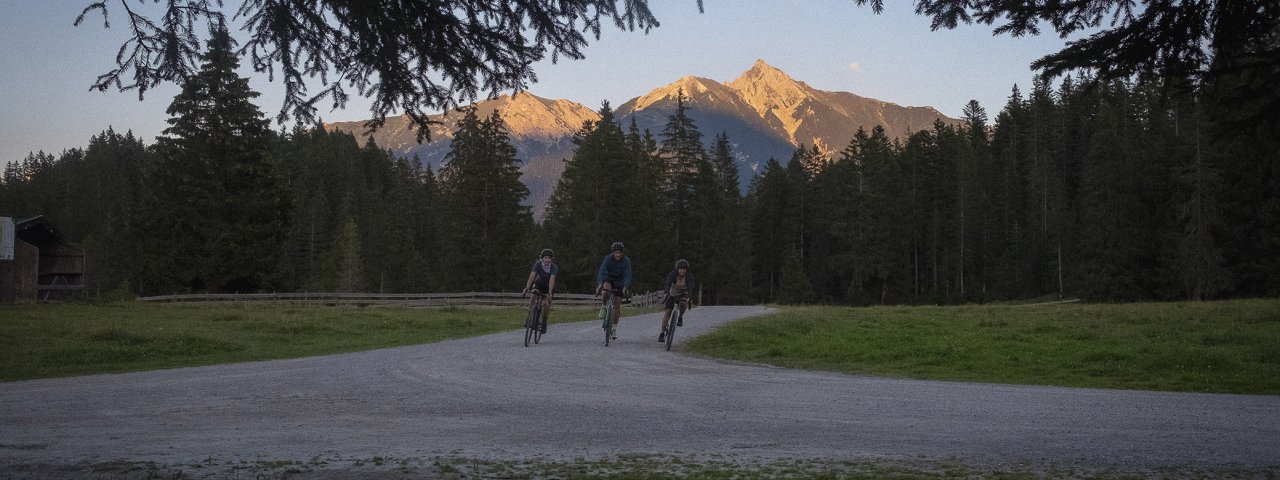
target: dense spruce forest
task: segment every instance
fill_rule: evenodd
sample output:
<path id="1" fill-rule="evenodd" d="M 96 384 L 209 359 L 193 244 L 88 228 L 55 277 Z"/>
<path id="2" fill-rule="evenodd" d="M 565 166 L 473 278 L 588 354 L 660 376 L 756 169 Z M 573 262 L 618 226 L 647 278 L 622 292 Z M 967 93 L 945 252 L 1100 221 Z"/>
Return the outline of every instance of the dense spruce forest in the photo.
<path id="1" fill-rule="evenodd" d="M 754 302 L 871 304 L 983 302 L 1051 296 L 1098 300 L 1203 299 L 1280 295 L 1280 138 L 1265 129 L 1242 129 L 1227 112 L 1180 82 L 1149 80 L 1087 82 L 1067 76 L 1057 87 L 1036 81 L 1027 93 L 1015 86 L 994 119 L 975 101 L 965 106 L 963 127 L 936 124 L 902 139 L 889 139 L 880 126 L 862 130 L 839 152 L 802 146 L 788 159 L 769 159 L 755 172 L 737 172 L 733 138 L 699 130 L 682 101 L 660 133 L 619 124 L 606 101 L 599 121 L 583 124 L 541 225 L 530 214 L 515 152 L 499 114 L 480 119 L 473 110 L 460 122 L 444 165 L 430 165 L 319 127 L 274 132 L 252 101 L 257 95 L 235 72 L 238 62 L 224 33 L 211 39 L 202 67 L 170 105 L 170 126 L 154 145 L 108 127 L 82 147 L 55 154 L 39 152 L 6 164 L 0 184 L 0 214 L 19 217 L 43 215 L 87 252 L 88 295 L 279 291 L 401 292 L 518 291 L 539 249 L 553 248 L 562 267 L 561 291 L 591 292 L 595 269 L 612 241 L 624 241 L 636 266 L 636 291 L 655 289 L 677 258 L 687 258 L 703 285 L 704 303 Z M 737 183 L 744 173 L 754 175 L 744 196 Z"/>

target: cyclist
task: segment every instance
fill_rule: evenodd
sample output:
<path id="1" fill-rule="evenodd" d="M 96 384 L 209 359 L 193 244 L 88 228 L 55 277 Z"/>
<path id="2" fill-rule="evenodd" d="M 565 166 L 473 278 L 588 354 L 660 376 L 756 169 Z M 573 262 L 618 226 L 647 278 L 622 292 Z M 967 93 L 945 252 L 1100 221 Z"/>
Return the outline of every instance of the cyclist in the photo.
<path id="1" fill-rule="evenodd" d="M 668 331 L 669 320 L 677 301 L 687 308 L 689 300 L 689 293 L 695 289 L 694 285 L 696 281 L 689 270 L 689 262 L 684 259 L 679 259 L 664 281 L 662 290 L 665 294 L 664 314 L 658 341 L 663 342 Z M 677 326 L 682 326 L 682 319 L 677 317 Z"/>
<path id="2" fill-rule="evenodd" d="M 552 296 L 555 286 L 558 273 L 558 265 L 553 262 L 554 252 L 548 248 L 544 248 L 540 254 L 540 260 L 534 262 L 526 283 L 523 293 L 527 294 L 531 291 L 531 287 L 544 294 L 542 309 L 542 322 L 540 328 L 541 333 L 546 334 Z"/>
<path id="3" fill-rule="evenodd" d="M 599 268 L 596 279 L 598 287 L 595 294 L 600 295 L 609 290 L 617 292 L 620 283 L 622 296 L 629 296 L 629 288 L 632 281 L 632 264 L 630 258 L 623 253 L 625 248 L 622 242 L 613 242 L 610 247 L 612 253 L 604 258 Z M 615 294 L 614 299 L 613 331 L 611 339 L 617 339 L 617 330 L 619 319 L 620 298 Z"/>

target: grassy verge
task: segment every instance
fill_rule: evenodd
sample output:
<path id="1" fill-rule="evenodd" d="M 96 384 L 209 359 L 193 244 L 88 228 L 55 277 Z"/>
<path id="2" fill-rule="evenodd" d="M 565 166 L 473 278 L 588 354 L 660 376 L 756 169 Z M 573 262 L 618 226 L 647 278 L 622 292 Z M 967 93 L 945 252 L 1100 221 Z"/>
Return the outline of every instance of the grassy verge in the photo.
<path id="1" fill-rule="evenodd" d="M 712 454 L 698 456 L 623 454 L 610 459 L 543 460 L 538 458 L 507 461 L 458 457 L 425 457 L 405 458 L 379 457 L 352 459 L 317 457 L 304 461 L 223 462 L 211 459 L 201 463 L 184 465 L 160 465 L 144 462 L 111 462 L 91 465 L 92 474 L 144 478 L 194 478 L 221 477 L 275 479 L 316 477 L 331 478 L 428 478 L 451 479 L 488 478 L 613 480 L 653 480 L 674 478 L 740 480 L 784 479 L 802 480 L 861 479 L 888 479 L 913 480 L 971 478 L 1012 480 L 1059 479 L 1130 480 L 1149 478 L 1182 479 L 1228 479 L 1273 478 L 1280 474 L 1274 467 L 1260 468 L 1217 467 L 1197 468 L 1157 468 L 1046 464 L 976 465 L 957 460 L 939 461 L 889 459 L 845 460 L 810 458 L 763 459 Z M 42 474 L 71 477 L 85 469 L 33 466 L 20 466 L 13 471 L 24 474 Z"/>
<path id="2" fill-rule="evenodd" d="M 861 308 L 818 307 L 788 308 L 776 315 L 748 319 L 691 340 L 686 347 L 700 354 L 790 367 L 913 378 L 1134 389 L 1262 394 L 1280 394 L 1280 300 L 1243 300 L 1239 301 L 1184 303 L 1012 305 L 941 307 L 883 307 Z"/>
<path id="3" fill-rule="evenodd" d="M 522 328 L 524 308 L 408 308 L 308 307 L 261 305 L 160 305 L 128 302 L 108 305 L 47 305 L 0 307 L 0 381 L 131 371 L 318 355 L 438 341 Z M 558 308 L 552 316 L 552 323 L 579 321 L 595 318 L 595 309 Z"/>

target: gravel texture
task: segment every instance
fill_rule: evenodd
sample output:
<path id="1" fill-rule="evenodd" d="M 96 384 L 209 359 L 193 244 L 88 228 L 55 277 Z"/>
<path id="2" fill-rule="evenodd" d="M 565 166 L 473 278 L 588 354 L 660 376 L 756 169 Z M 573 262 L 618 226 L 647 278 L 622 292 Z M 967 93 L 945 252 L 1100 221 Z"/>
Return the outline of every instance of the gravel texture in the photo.
<path id="1" fill-rule="evenodd" d="M 540 459 L 546 461 L 670 454 L 700 457 L 953 460 L 980 465 L 1080 465 L 1125 470 L 1234 468 L 1273 471 L 1280 462 L 1280 396 L 1200 394 L 905 380 L 797 370 L 695 357 L 664 349 L 656 340 L 660 313 L 623 318 L 619 339 L 606 348 L 598 321 L 553 325 L 540 345 L 522 346 L 522 330 L 424 345 L 318 357 L 119 374 L 0 383 L 0 472 L 21 476 L 73 476 L 106 465 L 187 466 L 187 473 L 216 474 L 234 465 L 309 465 L 313 468 L 349 468 L 371 459 L 426 459 L 443 456 L 498 460 Z M 772 312 L 764 307 L 700 307 L 689 312 L 676 344 L 727 321 Z"/>

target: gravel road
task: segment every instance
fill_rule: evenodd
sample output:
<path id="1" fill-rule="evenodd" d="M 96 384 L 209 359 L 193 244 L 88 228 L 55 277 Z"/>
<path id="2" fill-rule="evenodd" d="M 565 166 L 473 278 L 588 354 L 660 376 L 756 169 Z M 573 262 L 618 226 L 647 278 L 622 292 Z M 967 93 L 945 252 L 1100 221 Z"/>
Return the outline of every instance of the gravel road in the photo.
<path id="1" fill-rule="evenodd" d="M 317 357 L 133 373 L 0 383 L 0 472 L 51 472 L 109 462 L 147 462 L 159 465 L 222 464 L 316 459 L 419 458 L 447 455 L 486 459 L 567 459 L 676 452 L 769 458 L 888 459 L 955 459 L 978 464 L 1076 464 L 1126 468 L 1275 468 L 1280 462 L 1280 397 L 1106 390 L 892 379 L 787 369 L 714 360 L 665 351 L 656 339 L 660 313 L 623 318 L 620 339 L 604 348 L 598 322 L 552 325 L 542 344 L 523 348 L 520 330 L 432 344 Z M 676 344 L 727 321 L 771 312 L 763 307 L 701 307 L 690 312 Z"/>

